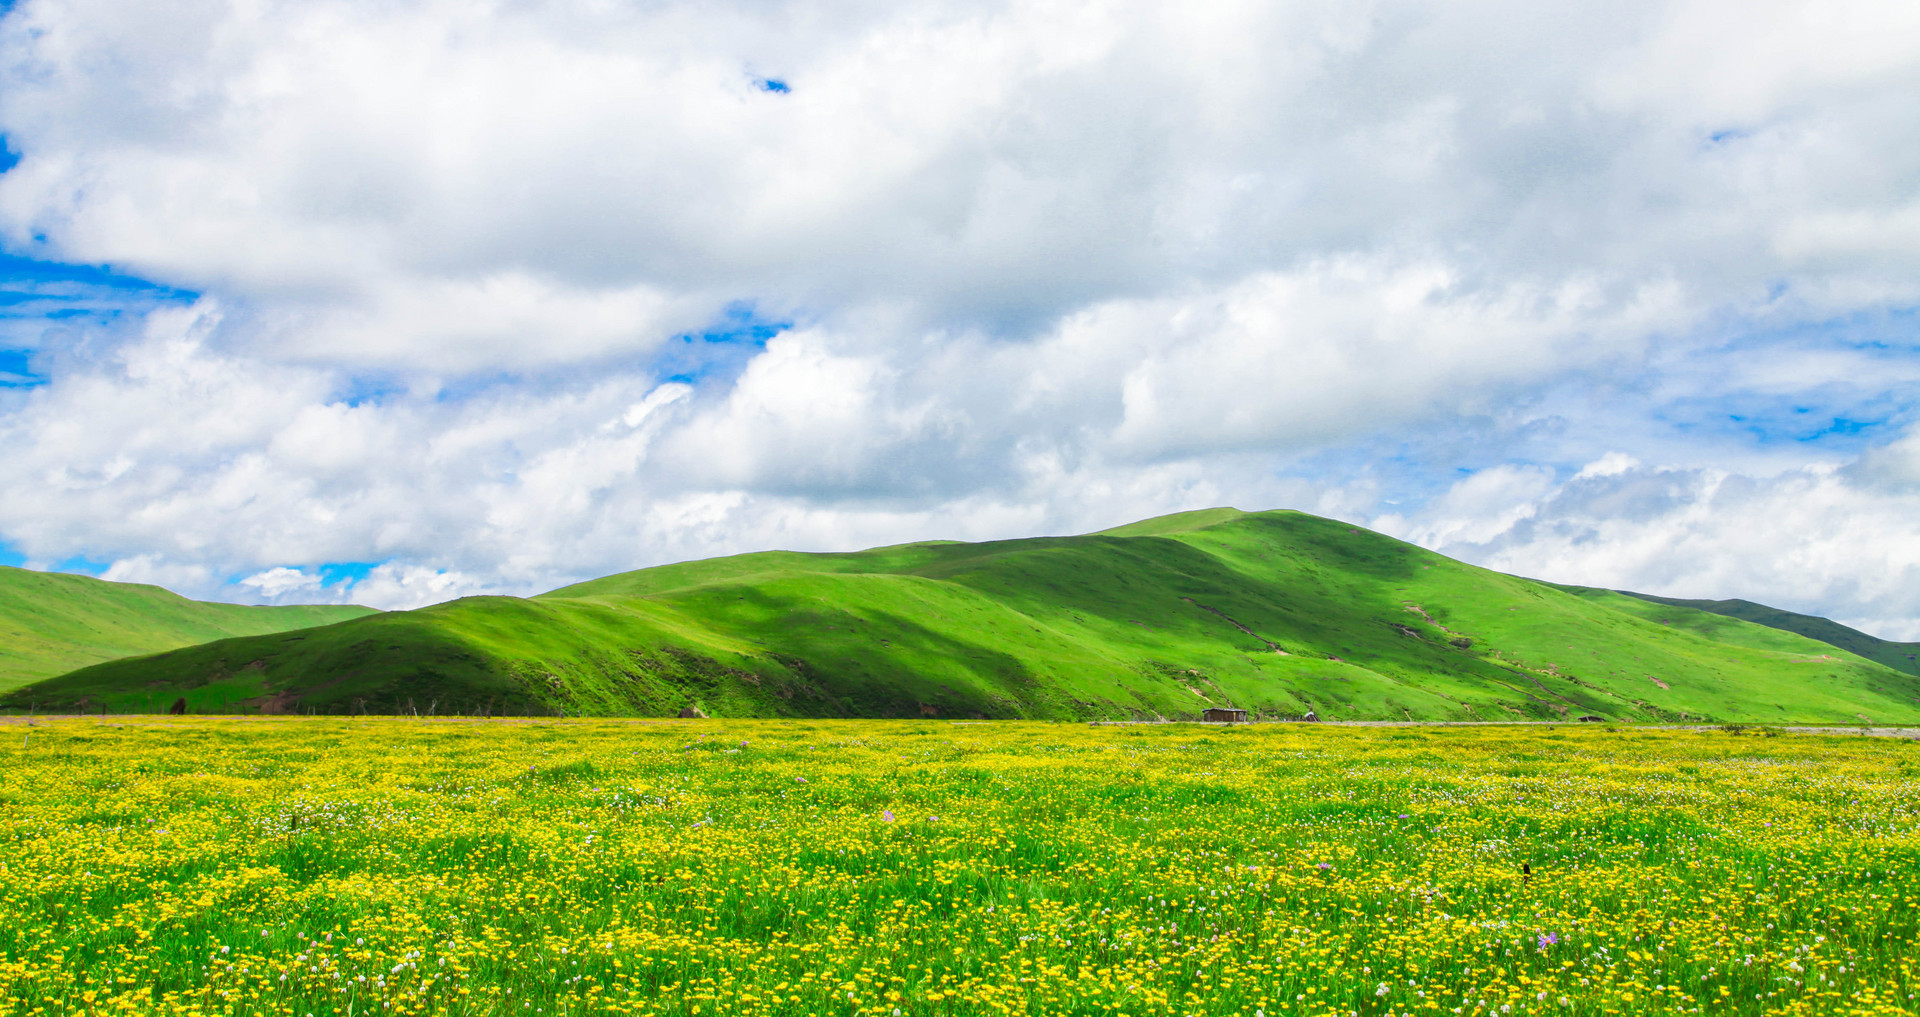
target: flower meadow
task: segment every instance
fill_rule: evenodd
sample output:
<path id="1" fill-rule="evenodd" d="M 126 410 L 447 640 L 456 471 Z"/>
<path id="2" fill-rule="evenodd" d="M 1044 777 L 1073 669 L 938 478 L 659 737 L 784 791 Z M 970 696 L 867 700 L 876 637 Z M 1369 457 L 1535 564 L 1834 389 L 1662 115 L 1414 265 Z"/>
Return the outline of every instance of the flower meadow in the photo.
<path id="1" fill-rule="evenodd" d="M 1916 1011 L 1920 746 L 1894 739 L 1564 727 L 1107 726 L 923 721 L 502 721 L 187 717 L 41 721 L 5 725 L 0 793 L 0 1014 L 40 1014 L 999 1015 L 1908 1014 Z"/>

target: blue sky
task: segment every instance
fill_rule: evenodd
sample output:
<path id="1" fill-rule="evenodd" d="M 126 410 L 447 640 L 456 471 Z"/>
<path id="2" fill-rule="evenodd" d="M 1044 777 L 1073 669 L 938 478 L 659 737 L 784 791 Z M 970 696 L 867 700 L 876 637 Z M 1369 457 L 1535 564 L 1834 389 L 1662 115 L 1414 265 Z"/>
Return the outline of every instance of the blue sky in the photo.
<path id="1" fill-rule="evenodd" d="M 1283 4 L 1195 19 L 1176 5 L 1118 6 L 1089 23 L 1067 8 L 1012 3 L 991 20 L 937 4 L 820 12 L 779 3 L 484 11 L 451 33 L 434 12 L 322 0 L 240 16 L 220 7 L 173 13 L 159 26 L 140 5 L 23 3 L 0 26 L 0 562 L 79 570 L 233 600 L 349 599 L 400 607 L 473 592 L 529 593 L 605 572 L 715 553 L 1085 530 L 1212 503 L 1327 512 L 1513 572 L 1684 596 L 1746 596 L 1920 639 L 1920 281 L 1920 133 L 1907 110 L 1920 64 L 1904 14 L 1872 5 L 1828 20 L 1792 4 L 1736 14 L 1703 2 L 1569 8 L 1550 26 L 1518 4 L 1352 10 Z"/>
<path id="2" fill-rule="evenodd" d="M 104 266 L 66 263 L 0 250 L 0 386 L 19 388 L 44 383 L 45 377 L 35 366 L 35 360 L 58 355 L 93 335 L 126 327 L 158 305 L 191 303 L 198 294 L 123 274 Z"/>
<path id="3" fill-rule="evenodd" d="M 740 301 L 726 305 L 719 319 L 705 329 L 672 336 L 656 351 L 650 372 L 662 381 L 677 382 L 695 386 L 729 382 L 755 356 L 765 349 L 767 342 L 793 326 L 793 321 L 764 317 L 750 301 Z"/>

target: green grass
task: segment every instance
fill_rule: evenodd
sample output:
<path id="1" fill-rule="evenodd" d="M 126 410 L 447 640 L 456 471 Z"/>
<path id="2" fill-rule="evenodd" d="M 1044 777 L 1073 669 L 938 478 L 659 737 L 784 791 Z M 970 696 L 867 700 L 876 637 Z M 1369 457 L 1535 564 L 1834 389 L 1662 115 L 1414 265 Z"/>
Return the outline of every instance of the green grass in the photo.
<path id="1" fill-rule="evenodd" d="M 1897 670 L 1920 675 L 1920 643 L 1898 642 L 1884 640 L 1825 618 L 1795 613 L 1740 599 L 1720 600 L 1693 600 L 1666 598 L 1637 593 L 1626 593 L 1631 597 L 1663 606 L 1684 608 L 1738 619 L 1794 633 L 1824 642 Z"/>
<path id="2" fill-rule="evenodd" d="M 1698 614 L 1692 628 L 1645 616 L 1646 602 L 1596 591 L 1570 591 L 1477 568 L 1375 533 L 1302 513 L 1217 510 L 1160 518 L 1093 535 L 977 543 L 931 542 L 840 554 L 761 553 L 665 566 L 585 582 L 530 599 L 483 597 L 284 634 L 237 639 L 83 669 L 32 689 L 45 704 L 84 697 L 134 712 L 155 695 L 185 695 L 196 710 L 273 709 L 317 712 L 663 714 L 694 704 L 715 715 L 1185 718 L 1228 704 L 1268 717 L 1489 720 L 1592 716 L 1629 721 L 1920 722 L 1920 679 L 1801 636 L 1716 615 Z"/>
<path id="3" fill-rule="evenodd" d="M 102 661 L 188 646 L 229 637 L 273 633 L 328 623 L 373 613 L 371 609 L 352 606 L 257 607 L 192 601 L 158 587 L 102 581 L 88 577 L 0 566 L 0 692 Z"/>
<path id="4" fill-rule="evenodd" d="M 1290 724 L 1225 728 L 920 721 L 429 721 L 327 718 L 144 718 L 0 724 L 0 1013 L 171 1016 L 336 1014 L 717 1017 L 1283 1017 L 1418 1015 L 1913 1014 L 1920 915 L 1920 754 L 1905 740 L 1568 727 L 1376 728 Z"/>

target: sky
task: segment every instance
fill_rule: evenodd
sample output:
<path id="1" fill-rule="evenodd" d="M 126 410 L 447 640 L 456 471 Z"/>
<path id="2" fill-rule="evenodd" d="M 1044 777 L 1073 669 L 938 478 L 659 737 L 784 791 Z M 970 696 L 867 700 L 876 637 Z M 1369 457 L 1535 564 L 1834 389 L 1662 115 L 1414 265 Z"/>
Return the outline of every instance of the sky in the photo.
<path id="1" fill-rule="evenodd" d="M 400 609 L 476 593 L 530 594 L 592 576 L 715 554 L 1084 532 L 1186 508 L 1296 509 L 1343 518 L 1503 572 L 1675 596 L 1747 599 L 1836 618 L 1886 638 L 1920 639 L 1920 54 L 1920 6 L 1879 0 L 1603 2 L 1114 2 L 450 0 L 16 0 L 0 22 L 0 563 L 159 584 L 194 597 L 258 603 L 349 601 Z"/>

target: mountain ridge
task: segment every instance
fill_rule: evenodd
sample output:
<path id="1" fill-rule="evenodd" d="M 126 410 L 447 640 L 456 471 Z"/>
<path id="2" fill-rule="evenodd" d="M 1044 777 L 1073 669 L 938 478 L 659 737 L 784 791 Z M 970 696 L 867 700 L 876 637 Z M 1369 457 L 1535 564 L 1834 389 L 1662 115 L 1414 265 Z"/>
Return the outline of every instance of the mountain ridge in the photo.
<path id="1" fill-rule="evenodd" d="M 1827 643 L 1900 671 L 1920 676 L 1920 643 L 1885 640 L 1824 617 L 1793 612 L 1742 599 L 1710 600 L 1669 598 L 1629 591 L 1616 591 L 1653 603 L 1696 610 L 1731 617 L 1798 634 Z"/>
<path id="2" fill-rule="evenodd" d="M 194 708 L 248 711 L 671 714 L 690 706 L 721 715 L 1026 717 L 1064 719 L 1194 717 L 1210 706 L 1236 706 L 1270 718 L 1314 713 L 1328 719 L 1572 719 L 1855 723 L 1920 721 L 1920 679 L 1822 642 L 1734 618 L 1494 573 L 1346 523 L 1299 513 L 1215 509 L 1145 520 L 1092 534 L 970 543 L 935 541 L 836 553 L 764 552 L 658 566 L 569 585 L 531 598 L 479 597 L 292 632 L 239 638 L 80 669 L 33 687 L 41 701 L 134 709 L 153 689 L 186 696 Z M 1647 610 L 1685 613 L 1686 625 L 1645 616 Z"/>

